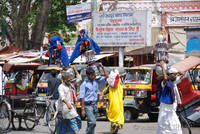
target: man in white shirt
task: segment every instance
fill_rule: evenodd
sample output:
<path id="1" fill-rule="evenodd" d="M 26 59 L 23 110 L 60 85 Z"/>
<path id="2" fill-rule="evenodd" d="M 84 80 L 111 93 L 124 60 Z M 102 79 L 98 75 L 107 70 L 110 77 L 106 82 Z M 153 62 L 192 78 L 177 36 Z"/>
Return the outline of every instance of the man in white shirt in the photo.
<path id="1" fill-rule="evenodd" d="M 160 64 L 161 66 L 164 78 L 163 79 L 158 87 L 159 96 L 160 104 L 158 122 L 157 134 L 182 134 L 182 131 L 180 122 L 176 113 L 177 106 L 178 102 L 180 105 L 181 101 L 180 96 L 178 91 L 177 84 L 181 77 L 183 77 L 183 73 L 178 72 L 178 70 L 174 68 L 170 68 L 168 71 L 168 76 L 166 72 L 165 73 L 164 63 L 165 62 L 161 62 Z M 179 77 L 178 74 L 181 74 Z"/>
<path id="2" fill-rule="evenodd" d="M 65 128 L 69 127 L 73 130 L 75 134 L 78 134 L 78 132 L 81 128 L 81 120 L 76 110 L 75 102 L 76 98 L 76 96 L 74 92 L 74 87 L 71 82 L 72 77 L 73 73 L 69 69 L 66 71 L 61 72 L 63 83 L 58 87 L 59 97 L 60 102 L 58 107 L 61 108 L 63 120 L 69 121 L 69 126 L 64 126 Z M 81 78 L 79 74 L 76 70 L 74 66 L 71 66 L 71 67 L 74 71 L 77 77 L 77 82 L 81 80 Z M 58 128 L 57 134 L 62 133 L 63 130 L 62 126 L 63 126 L 62 124 L 57 126 L 61 128 L 59 130 Z M 66 130 L 66 133 L 68 133 L 67 130 L 69 129 L 63 129 Z"/>

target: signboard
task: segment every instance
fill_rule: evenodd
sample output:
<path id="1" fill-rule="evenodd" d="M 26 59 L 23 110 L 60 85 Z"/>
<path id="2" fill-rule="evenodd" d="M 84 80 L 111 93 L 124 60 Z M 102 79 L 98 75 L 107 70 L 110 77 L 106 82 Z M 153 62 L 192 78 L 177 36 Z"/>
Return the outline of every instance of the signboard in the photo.
<path id="1" fill-rule="evenodd" d="M 73 50 L 74 52 L 75 46 L 76 45 L 66 45 L 65 47 L 67 51 L 68 57 L 70 58 L 72 54 Z"/>
<path id="2" fill-rule="evenodd" d="M 91 3 L 86 3 L 82 4 L 74 5 L 66 6 L 66 13 L 67 19 L 67 23 L 78 22 L 84 20 L 91 19 Z"/>
<path id="3" fill-rule="evenodd" d="M 93 36 L 95 41 L 101 46 L 135 46 L 139 46 L 150 45 L 151 39 L 151 12 L 143 11 L 125 11 L 121 12 L 119 11 L 116 11 L 112 12 L 106 12 L 94 13 L 93 16 L 94 23 L 93 24 Z"/>
<path id="4" fill-rule="evenodd" d="M 181 25 L 179 26 L 183 25 L 185 26 L 196 25 L 200 25 L 200 12 L 198 13 L 181 13 L 167 14 L 167 25 Z"/>

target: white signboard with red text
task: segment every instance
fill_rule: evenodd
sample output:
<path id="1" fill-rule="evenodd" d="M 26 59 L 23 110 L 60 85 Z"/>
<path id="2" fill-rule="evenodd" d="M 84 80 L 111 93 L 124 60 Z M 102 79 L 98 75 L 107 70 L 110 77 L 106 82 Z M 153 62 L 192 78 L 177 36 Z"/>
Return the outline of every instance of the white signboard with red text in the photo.
<path id="1" fill-rule="evenodd" d="M 93 36 L 95 41 L 101 46 L 139 46 L 150 45 L 151 37 L 151 12 L 145 11 L 124 11 L 122 12 L 116 11 L 114 12 L 106 12 L 94 13 L 93 16 L 93 21 L 94 19 L 93 26 Z"/>

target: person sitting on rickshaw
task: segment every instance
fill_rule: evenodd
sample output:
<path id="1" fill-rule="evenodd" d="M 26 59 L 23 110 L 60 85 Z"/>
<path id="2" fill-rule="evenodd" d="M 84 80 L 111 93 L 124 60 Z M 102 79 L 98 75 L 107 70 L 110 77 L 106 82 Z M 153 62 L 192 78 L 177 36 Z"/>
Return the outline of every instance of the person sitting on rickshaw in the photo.
<path id="1" fill-rule="evenodd" d="M 150 77 L 151 79 L 151 74 L 147 71 L 145 75 L 144 82 L 145 80 L 148 84 L 151 80 Z"/>
<path id="2" fill-rule="evenodd" d="M 24 80 L 22 76 L 23 76 L 22 73 L 23 72 L 18 72 L 15 78 L 16 88 L 21 90 L 25 90 L 26 86 L 26 80 Z"/>

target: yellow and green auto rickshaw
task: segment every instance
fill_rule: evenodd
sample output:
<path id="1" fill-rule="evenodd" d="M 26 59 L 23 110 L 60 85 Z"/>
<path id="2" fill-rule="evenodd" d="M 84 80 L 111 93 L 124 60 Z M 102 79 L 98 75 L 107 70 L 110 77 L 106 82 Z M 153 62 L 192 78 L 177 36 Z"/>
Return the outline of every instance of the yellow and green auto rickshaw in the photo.
<path id="1" fill-rule="evenodd" d="M 193 89 L 196 90 L 200 90 L 200 65 L 195 67 L 194 67 L 188 71 L 188 72 L 190 76 L 191 82 L 192 80 Z"/>
<path id="2" fill-rule="evenodd" d="M 40 78 L 37 83 L 36 87 L 36 91 L 35 91 L 37 95 L 36 99 L 35 100 L 37 101 L 35 101 L 37 105 L 37 110 L 39 115 L 42 116 L 44 115 L 46 107 L 46 102 L 48 98 L 47 96 L 48 90 L 48 80 L 50 77 L 50 71 L 53 69 L 57 70 L 59 74 L 59 72 L 63 69 L 61 68 L 56 65 L 49 65 L 51 66 L 46 65 L 42 65 L 38 67 L 36 71 L 37 76 L 34 77 L 38 77 Z M 58 74 L 57 77 L 59 77 Z"/>
<path id="3" fill-rule="evenodd" d="M 158 107 L 159 103 L 156 98 L 156 91 L 158 80 L 157 81 L 157 76 L 155 70 L 155 65 L 145 65 L 143 66 L 139 66 L 126 69 L 126 74 L 123 86 L 124 94 L 124 109 L 125 119 L 126 121 L 135 120 L 138 118 L 139 114 L 143 113 L 147 113 L 149 117 L 150 120 L 157 120 L 158 114 Z"/>

